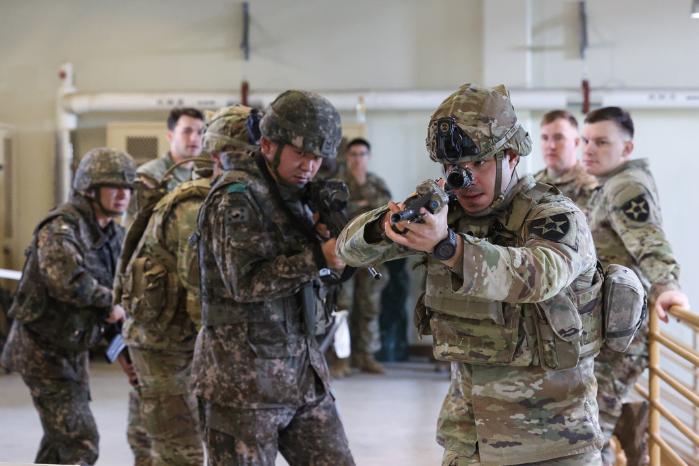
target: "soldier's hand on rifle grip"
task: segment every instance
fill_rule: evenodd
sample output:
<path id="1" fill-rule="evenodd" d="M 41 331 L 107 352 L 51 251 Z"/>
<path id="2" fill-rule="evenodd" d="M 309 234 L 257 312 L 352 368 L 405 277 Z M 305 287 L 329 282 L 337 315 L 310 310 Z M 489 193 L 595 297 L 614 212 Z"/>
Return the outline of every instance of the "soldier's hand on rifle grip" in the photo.
<path id="1" fill-rule="evenodd" d="M 121 305 L 117 304 L 112 307 L 110 313 L 105 320 L 107 323 L 112 324 L 124 320 L 126 315 L 125 311 Z"/>
<path id="2" fill-rule="evenodd" d="M 328 267 L 340 272 L 344 269 L 346 265 L 339 257 L 335 252 L 336 242 L 336 238 L 331 238 L 321 244 L 321 249 L 325 258 Z"/>

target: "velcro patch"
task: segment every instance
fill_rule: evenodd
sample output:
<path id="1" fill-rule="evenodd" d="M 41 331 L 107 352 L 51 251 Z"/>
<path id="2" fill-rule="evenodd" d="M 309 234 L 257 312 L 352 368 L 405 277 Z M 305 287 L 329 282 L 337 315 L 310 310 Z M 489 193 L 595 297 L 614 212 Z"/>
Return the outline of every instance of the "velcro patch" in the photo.
<path id="1" fill-rule="evenodd" d="M 226 224 L 236 224 L 247 223 L 250 218 L 250 208 L 246 205 L 232 205 L 227 208 L 225 216 L 226 216 Z"/>
<path id="2" fill-rule="evenodd" d="M 532 233 L 544 239 L 556 242 L 559 242 L 566 236 L 570 229 L 570 220 L 566 214 L 561 213 L 549 217 L 537 219 L 531 222 L 529 229 Z"/>
<path id="3" fill-rule="evenodd" d="M 640 194 L 627 202 L 620 207 L 625 216 L 631 220 L 637 222 L 645 222 L 648 220 L 650 213 L 650 207 L 645 194 Z"/>
<path id="4" fill-rule="evenodd" d="M 243 183 L 233 183 L 227 188 L 227 192 L 230 193 L 241 193 L 246 192 L 247 188 L 247 186 Z"/>

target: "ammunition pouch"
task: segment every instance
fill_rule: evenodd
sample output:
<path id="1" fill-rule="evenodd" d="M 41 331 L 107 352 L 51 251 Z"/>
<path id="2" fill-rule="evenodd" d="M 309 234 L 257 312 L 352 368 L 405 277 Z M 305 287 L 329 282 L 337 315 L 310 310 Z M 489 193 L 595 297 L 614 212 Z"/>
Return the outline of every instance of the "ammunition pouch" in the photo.
<path id="1" fill-rule="evenodd" d="M 179 304 L 180 289 L 177 276 L 175 259 L 159 255 L 155 257 L 151 255 L 144 255 L 133 260 L 125 276 L 122 293 L 122 303 L 129 314 L 136 322 L 153 325 L 161 329 L 166 329 L 174 317 Z"/>
<path id="2" fill-rule="evenodd" d="M 603 298 L 604 308 L 604 334 L 606 346 L 611 350 L 622 353 L 626 351 L 645 320 L 647 313 L 646 294 L 641 282 L 635 273 L 629 268 L 616 264 L 610 264 L 605 271 Z"/>

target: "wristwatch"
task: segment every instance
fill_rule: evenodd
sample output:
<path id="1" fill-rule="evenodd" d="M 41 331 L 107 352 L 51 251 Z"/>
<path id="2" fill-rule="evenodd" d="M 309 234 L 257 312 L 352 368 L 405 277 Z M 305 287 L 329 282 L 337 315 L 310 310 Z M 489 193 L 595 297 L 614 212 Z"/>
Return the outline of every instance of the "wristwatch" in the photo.
<path id="1" fill-rule="evenodd" d="M 455 232 L 449 227 L 447 237 L 438 242 L 435 246 L 431 254 L 435 258 L 442 261 L 451 259 L 456 252 L 457 241 Z"/>

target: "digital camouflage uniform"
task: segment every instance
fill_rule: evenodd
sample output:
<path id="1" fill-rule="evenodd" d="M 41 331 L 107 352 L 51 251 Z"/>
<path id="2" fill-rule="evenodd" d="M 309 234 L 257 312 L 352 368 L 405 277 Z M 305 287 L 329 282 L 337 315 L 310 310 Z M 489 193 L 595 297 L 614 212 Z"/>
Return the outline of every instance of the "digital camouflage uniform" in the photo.
<path id="1" fill-rule="evenodd" d="M 255 160 L 239 164 L 236 170 L 226 171 L 215 183 L 201 210 L 198 225 L 202 328 L 198 336 L 193 367 L 194 389 L 199 401 L 209 465 L 274 465 L 278 449 L 290 465 L 354 465 L 328 383 L 328 370 L 314 335 L 324 330 L 327 318 L 324 302 L 326 290 L 319 279 L 318 242 L 302 233 L 303 228 L 313 228 L 310 213 L 299 199 L 299 189 L 276 185 L 259 153 Z M 330 157 L 336 153 L 340 129 L 339 115 L 327 100 L 315 94 L 298 91 L 287 91 L 277 98 L 261 122 L 262 134 L 280 145 L 275 157 L 278 163 L 283 144 L 292 144 L 302 151 Z M 274 196 L 275 185 L 280 189 L 280 199 Z M 282 203 L 292 211 L 285 215 Z"/>
<path id="2" fill-rule="evenodd" d="M 384 275 L 384 280 L 374 280 L 365 267 L 356 270 L 354 277 L 341 285 L 342 289 L 338 301 L 338 306 L 342 309 L 347 309 L 351 311 L 349 318 L 352 355 L 367 354 L 372 355 L 380 349 L 380 342 L 379 321 L 381 293 L 388 281 L 388 277 Z M 350 195 L 348 203 L 348 215 L 350 219 L 363 213 L 384 205 L 392 198 L 390 192 L 384 181 L 374 173 L 367 173 L 366 182 L 360 186 L 348 170 L 343 180 L 347 183 Z"/>
<path id="3" fill-rule="evenodd" d="M 196 248 L 190 247 L 190 237 L 196 229 L 198 211 L 211 186 L 211 178 L 201 178 L 179 184 L 155 206 L 139 244 L 129 258 L 121 257 L 129 261 L 120 280 L 118 296 L 129 314 L 123 332 L 138 376 L 141 405 L 139 414 L 149 439 L 152 464 L 160 466 L 202 465 L 203 457 L 196 400 L 190 389 L 191 366 L 196 336 L 201 321 L 200 312 Z M 246 123 L 250 107 L 235 106 L 225 108 L 214 114 L 208 121 L 204 141 L 208 153 L 227 151 L 227 159 L 236 154 L 249 156 Z M 241 142 L 233 146 L 230 140 L 235 138 Z"/>
<path id="4" fill-rule="evenodd" d="M 90 398 L 88 367 L 88 348 L 100 340 L 111 308 L 112 284 L 123 237 L 123 228 L 112 221 L 102 229 L 97 222 L 92 205 L 84 193 L 95 185 L 90 182 L 90 177 L 100 173 L 114 176 L 101 177 L 104 183 L 131 185 L 136 168 L 128 155 L 107 149 L 94 149 L 86 154 L 78 168 L 74 184 L 74 192 L 68 202 L 53 210 L 38 225 L 27 253 L 23 274 L 11 312 L 15 319 L 10 336 L 2 354 L 2 363 L 6 368 L 19 372 L 29 389 L 40 418 L 44 434 L 34 462 L 41 463 L 93 465 L 97 460 L 99 437 L 96 424 L 89 406 Z"/>
<path id="5" fill-rule="evenodd" d="M 388 210 L 383 208 L 364 214 L 350 223 L 337 240 L 340 257 L 354 267 L 421 253 L 427 260 L 426 291 L 418 304 L 416 320 L 422 333 L 430 326 L 436 359 L 452 362 L 451 384 L 439 417 L 437 441 L 446 448 L 442 464 L 452 466 L 471 464 L 505 465 L 529 463 L 583 465 L 598 464 L 601 436 L 597 420 L 596 385 L 593 373 L 593 356 L 599 346 L 600 328 L 585 317 L 599 311 L 594 298 L 595 252 L 584 214 L 568 199 L 527 175 L 494 201 L 489 212 L 479 217 L 468 215 L 457 202 L 449 204 L 448 225 L 463 239 L 464 249 L 459 264 L 451 270 L 432 256 L 403 248 L 369 233 Z M 431 155 L 435 160 L 434 121 L 453 116 L 461 130 L 477 142 L 481 155 L 463 160 L 484 160 L 510 149 L 523 156 L 531 151 L 531 140 L 517 122 L 504 85 L 488 90 L 465 85 L 441 104 L 431 119 L 427 142 Z"/>
<path id="6" fill-rule="evenodd" d="M 588 200 L 592 192 L 597 185 L 597 179 L 588 173 L 578 160 L 572 169 L 559 176 L 553 176 L 547 169 L 543 169 L 533 175 L 536 181 L 554 186 L 560 190 L 562 194 L 573 200 L 582 211 L 586 212 Z"/>
<path id="7" fill-rule="evenodd" d="M 615 263 L 629 267 L 639 275 L 648 293 L 648 302 L 652 304 L 662 292 L 668 290 L 679 290 L 679 266 L 673 255 L 671 247 L 664 234 L 657 190 L 646 159 L 630 160 L 610 173 L 599 178 L 600 187 L 594 191 L 589 203 L 590 213 L 590 225 L 599 259 L 603 265 Z M 597 359 L 595 369 L 599 387 L 597 397 L 600 410 L 600 422 L 607 444 L 604 451 L 605 461 L 613 465 L 613 457 L 608 443 L 622 410 L 622 404 L 641 374 L 648 367 L 647 321 L 625 354 L 620 353 L 604 348 Z M 639 425 L 639 430 L 643 430 L 643 425 Z"/>

